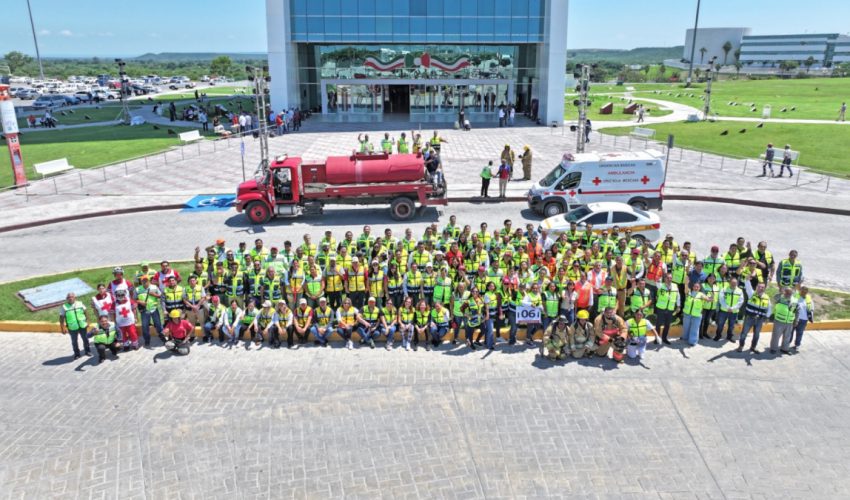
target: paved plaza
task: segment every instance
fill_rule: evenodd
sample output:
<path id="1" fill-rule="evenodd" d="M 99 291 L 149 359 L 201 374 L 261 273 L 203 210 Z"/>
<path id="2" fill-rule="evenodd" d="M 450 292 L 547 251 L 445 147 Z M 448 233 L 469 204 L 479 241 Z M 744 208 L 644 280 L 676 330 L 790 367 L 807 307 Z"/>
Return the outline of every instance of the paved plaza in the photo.
<path id="1" fill-rule="evenodd" d="M 502 344 L 492 354 L 444 344 L 436 353 L 309 347 L 294 351 L 200 345 L 186 358 L 171 357 L 158 348 L 123 355 L 96 367 L 90 359 L 71 360 L 67 337 L 43 334 L 2 334 L 4 378 L 0 391 L 0 498 L 378 498 L 428 497 L 495 498 L 566 497 L 609 498 L 841 498 L 850 490 L 850 395 L 843 390 L 850 368 L 843 354 L 850 346 L 849 331 L 809 332 L 799 354 L 777 358 L 735 353 L 730 344 L 650 350 L 644 362 L 616 365 L 609 359 L 554 364 L 535 356 L 536 350 Z"/>

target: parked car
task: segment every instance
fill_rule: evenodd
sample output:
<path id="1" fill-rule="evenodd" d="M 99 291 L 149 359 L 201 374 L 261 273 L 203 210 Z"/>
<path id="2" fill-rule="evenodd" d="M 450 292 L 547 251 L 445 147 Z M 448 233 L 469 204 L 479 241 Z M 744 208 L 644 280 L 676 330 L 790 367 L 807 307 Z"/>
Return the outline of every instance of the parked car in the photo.
<path id="1" fill-rule="evenodd" d="M 58 107 L 65 105 L 65 100 L 63 96 L 55 95 L 43 95 L 39 97 L 32 103 L 32 107 L 38 109 L 42 109 Z"/>
<path id="2" fill-rule="evenodd" d="M 565 232 L 569 231 L 571 223 L 576 222 L 578 230 L 583 231 L 587 224 L 591 224 L 595 234 L 605 230 L 610 230 L 616 226 L 623 230 L 627 228 L 631 230 L 633 239 L 654 242 L 661 238 L 661 229 L 660 219 L 657 213 L 637 209 L 625 203 L 615 202 L 599 202 L 579 206 L 564 214 L 557 215 L 544 219 L 540 225 L 540 230 L 546 230 L 551 238 L 556 238 Z"/>
<path id="3" fill-rule="evenodd" d="M 63 99 L 64 99 L 64 105 L 69 105 L 67 106 L 79 104 L 82 101 L 77 97 L 74 95 L 62 94 L 58 96 Z"/>
<path id="4" fill-rule="evenodd" d="M 186 81 L 184 87 L 187 89 L 191 89 L 195 88 L 196 84 L 194 82 L 188 81 L 187 83 Z"/>
<path id="5" fill-rule="evenodd" d="M 206 82 L 210 81 L 210 77 L 207 75 L 203 75 L 200 79 L 201 82 Z"/>
<path id="6" fill-rule="evenodd" d="M 75 97 L 79 99 L 80 102 L 91 102 L 92 100 L 92 96 L 91 92 L 85 91 L 79 91 L 74 94 Z"/>
<path id="7" fill-rule="evenodd" d="M 30 100 L 35 99 L 41 96 L 40 92 L 34 89 L 25 89 L 18 91 L 15 95 L 16 97 L 23 100 Z"/>

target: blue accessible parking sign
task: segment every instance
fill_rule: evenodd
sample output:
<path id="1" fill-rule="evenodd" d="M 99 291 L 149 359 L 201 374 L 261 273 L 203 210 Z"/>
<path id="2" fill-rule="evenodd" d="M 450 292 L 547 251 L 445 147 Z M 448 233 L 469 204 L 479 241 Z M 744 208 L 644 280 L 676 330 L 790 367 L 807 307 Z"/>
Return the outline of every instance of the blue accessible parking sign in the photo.
<path id="1" fill-rule="evenodd" d="M 229 211 L 235 204 L 236 196 L 231 194 L 212 194 L 208 195 L 199 195 L 194 197 L 185 203 L 185 208 L 181 211 L 186 212 L 217 211 Z"/>

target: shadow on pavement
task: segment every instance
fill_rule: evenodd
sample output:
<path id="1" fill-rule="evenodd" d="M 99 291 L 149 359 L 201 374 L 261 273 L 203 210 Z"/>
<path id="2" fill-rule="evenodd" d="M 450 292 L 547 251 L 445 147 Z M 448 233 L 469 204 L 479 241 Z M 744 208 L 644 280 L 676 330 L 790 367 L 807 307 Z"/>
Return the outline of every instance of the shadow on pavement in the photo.
<path id="1" fill-rule="evenodd" d="M 86 371 L 83 367 L 89 366 L 93 367 L 98 365 L 98 359 L 97 355 L 93 355 L 78 365 L 74 370 L 82 372 Z"/>
<path id="2" fill-rule="evenodd" d="M 71 363 L 75 360 L 73 355 L 67 355 L 69 356 L 64 356 L 44 361 L 42 363 L 43 366 L 58 366 Z"/>
<path id="3" fill-rule="evenodd" d="M 253 225 L 244 214 L 235 213 L 224 222 L 227 227 L 234 228 L 241 228 L 252 234 L 264 233 L 267 227 L 283 227 L 292 225 L 293 223 L 306 224 L 313 226 L 329 226 L 383 224 L 396 226 L 400 223 L 392 218 L 389 213 L 389 206 L 381 205 L 375 208 L 353 210 L 342 208 L 325 210 L 323 215 L 303 215 L 295 217 L 281 217 L 273 219 L 263 225 Z M 417 211 L 415 218 L 409 221 L 415 223 L 426 223 L 439 222 L 439 215 L 436 207 L 424 207 Z"/>

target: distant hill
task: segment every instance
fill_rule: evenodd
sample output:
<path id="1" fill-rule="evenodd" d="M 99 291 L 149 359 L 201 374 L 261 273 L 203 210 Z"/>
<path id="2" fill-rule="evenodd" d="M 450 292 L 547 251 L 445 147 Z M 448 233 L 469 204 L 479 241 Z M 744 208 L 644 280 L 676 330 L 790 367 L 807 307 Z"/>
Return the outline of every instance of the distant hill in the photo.
<path id="1" fill-rule="evenodd" d="M 164 62 L 210 61 L 216 57 L 221 55 L 225 55 L 236 61 L 255 60 L 263 60 L 267 58 L 267 53 L 179 53 L 166 52 L 162 53 L 148 53 L 132 58 L 132 60 L 139 61 Z"/>
<path id="2" fill-rule="evenodd" d="M 666 59 L 678 59 L 682 58 L 683 46 L 675 46 L 673 47 L 641 47 L 629 50 L 593 49 L 584 49 L 568 50 L 567 59 L 571 62 L 612 62 L 624 64 L 638 64 L 659 63 Z"/>

